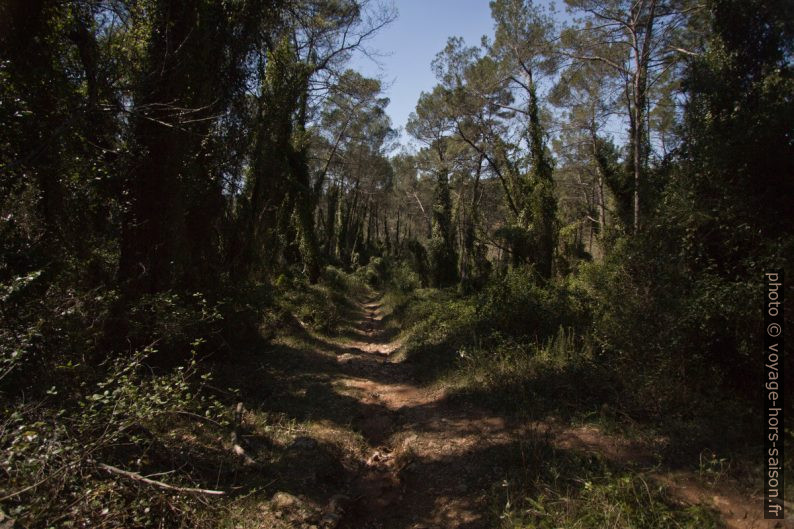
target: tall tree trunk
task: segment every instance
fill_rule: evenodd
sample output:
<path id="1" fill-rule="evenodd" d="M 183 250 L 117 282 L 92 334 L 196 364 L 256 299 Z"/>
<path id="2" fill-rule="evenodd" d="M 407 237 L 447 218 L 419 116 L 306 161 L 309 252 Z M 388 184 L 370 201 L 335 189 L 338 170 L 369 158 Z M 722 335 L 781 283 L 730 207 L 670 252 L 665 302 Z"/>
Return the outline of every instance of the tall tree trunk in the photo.
<path id="1" fill-rule="evenodd" d="M 542 127 L 540 121 L 538 100 L 534 83 L 530 77 L 529 105 L 528 114 L 530 122 L 530 155 L 533 165 L 532 171 L 533 179 L 530 200 L 533 245 L 535 252 L 535 261 L 539 275 L 546 280 L 552 276 L 554 256 L 557 244 L 557 237 L 556 216 L 557 206 L 554 190 L 553 170 L 545 149 Z"/>
<path id="2" fill-rule="evenodd" d="M 133 135 L 137 161 L 132 169 L 128 187 L 130 198 L 123 222 L 119 275 L 126 287 L 134 291 L 158 292 L 172 288 L 183 273 L 187 251 L 185 247 L 185 182 L 190 180 L 187 170 L 188 146 L 193 142 L 177 124 L 168 122 L 174 119 L 173 105 L 190 108 L 190 102 L 185 100 L 185 89 L 190 79 L 185 54 L 189 46 L 175 48 L 174 43 L 185 43 L 194 29 L 198 15 L 197 1 L 189 1 L 179 5 L 163 0 L 155 5 L 145 69 L 134 96 Z"/>
<path id="3" fill-rule="evenodd" d="M 636 235 L 640 230 L 641 196 L 641 190 L 643 183 L 643 175 L 645 168 L 645 116 L 647 97 L 647 78 L 655 16 L 656 0 L 650 0 L 647 17 L 644 24 L 643 43 L 635 42 L 633 51 L 635 62 L 633 85 L 634 104 L 632 126 L 632 149 L 634 168 L 633 228 Z M 642 10 L 642 3 L 636 3 L 634 8 Z M 639 12 L 634 18 L 639 18 Z"/>
<path id="4" fill-rule="evenodd" d="M 600 237 L 604 238 L 606 227 L 606 209 L 604 193 L 604 186 L 605 170 L 600 161 L 601 159 L 598 152 L 598 147 L 595 124 L 594 121 L 591 121 L 590 130 L 591 145 L 593 158 L 596 162 L 597 184 L 597 194 L 599 217 L 598 215 L 599 231 Z"/>

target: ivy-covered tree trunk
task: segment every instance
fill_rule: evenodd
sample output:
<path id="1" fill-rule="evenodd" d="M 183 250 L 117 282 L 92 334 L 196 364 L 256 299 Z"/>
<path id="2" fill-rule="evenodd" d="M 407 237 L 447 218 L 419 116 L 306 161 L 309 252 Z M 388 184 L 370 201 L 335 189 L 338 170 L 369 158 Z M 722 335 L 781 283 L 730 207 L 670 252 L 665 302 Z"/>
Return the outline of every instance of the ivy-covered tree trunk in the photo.
<path id="1" fill-rule="evenodd" d="M 232 256 L 237 271 L 245 276 L 254 274 L 253 267 L 271 265 L 280 255 L 288 261 L 296 261 L 291 248 L 296 232 L 292 222 L 292 213 L 300 192 L 296 178 L 303 181 L 308 191 L 308 171 L 303 153 L 297 152 L 293 143 L 294 115 L 299 106 L 306 81 L 306 67 L 298 64 L 290 43 L 285 37 L 268 55 L 256 123 L 256 138 L 252 152 L 253 163 L 247 179 L 241 214 L 242 235 L 239 247 Z M 313 209 L 310 222 L 313 227 Z"/>
<path id="2" fill-rule="evenodd" d="M 345 205 L 346 202 L 344 194 L 341 194 L 337 202 L 337 207 L 335 212 L 337 229 L 334 240 L 334 256 L 344 264 L 346 261 L 346 257 L 345 250 L 347 234 L 348 230 L 347 217 Z"/>
<path id="3" fill-rule="evenodd" d="M 532 235 L 534 246 L 536 269 L 540 276 L 545 279 L 551 278 L 553 271 L 554 254 L 556 250 L 558 229 L 556 216 L 557 206 L 554 190 L 553 169 L 546 150 L 543 137 L 543 130 L 540 123 L 538 104 L 535 85 L 530 80 L 529 119 L 529 130 L 530 158 L 532 165 L 532 178 L 534 183 L 530 200 L 530 208 L 532 212 Z"/>
<path id="4" fill-rule="evenodd" d="M 429 243 L 429 255 L 434 286 L 447 286 L 457 281 L 457 259 L 454 241 L 454 232 L 452 224 L 452 206 L 448 175 L 446 170 L 442 169 L 436 172 L 436 183 L 432 216 L 431 236 Z"/>
<path id="5" fill-rule="evenodd" d="M 526 138 L 529 146 L 529 171 L 522 175 L 514 175 L 517 181 L 515 199 L 518 210 L 516 225 L 511 229 L 503 230 L 511 246 L 513 266 L 533 264 L 538 275 L 545 280 L 552 276 L 554 256 L 557 243 L 556 199 L 554 193 L 553 167 L 550 163 L 543 136 L 543 129 L 540 122 L 538 100 L 534 83 L 531 76 L 528 80 L 529 96 L 527 113 L 528 123 Z"/>
<path id="6" fill-rule="evenodd" d="M 309 282 L 314 283 L 319 279 L 321 258 L 314 220 L 315 202 L 314 197 L 309 186 L 309 170 L 305 152 L 304 141 L 297 139 L 297 147 L 293 146 L 289 157 L 292 177 L 295 183 L 297 199 L 295 204 L 296 212 L 295 217 L 298 224 L 297 228 L 300 252 Z"/>
<path id="7" fill-rule="evenodd" d="M 330 258 L 334 257 L 336 244 L 337 232 L 337 212 L 340 192 L 338 186 L 334 185 L 328 191 L 326 200 L 327 204 L 324 237 L 324 243 L 323 247 L 326 258 Z"/>

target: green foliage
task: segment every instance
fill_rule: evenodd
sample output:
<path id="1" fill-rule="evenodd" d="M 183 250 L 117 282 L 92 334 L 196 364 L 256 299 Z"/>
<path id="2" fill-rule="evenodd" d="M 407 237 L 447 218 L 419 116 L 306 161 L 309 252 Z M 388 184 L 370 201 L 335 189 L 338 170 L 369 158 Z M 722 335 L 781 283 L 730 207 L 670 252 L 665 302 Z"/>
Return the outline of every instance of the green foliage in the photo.
<path id="1" fill-rule="evenodd" d="M 434 237 L 429 240 L 427 244 L 428 252 L 428 261 L 431 273 L 432 284 L 437 287 L 449 286 L 454 283 L 456 276 L 456 256 L 443 237 Z"/>
<path id="2" fill-rule="evenodd" d="M 278 293 L 277 297 L 280 307 L 296 318 L 300 324 L 305 325 L 314 330 L 326 333 L 334 331 L 342 322 L 342 316 L 341 295 L 321 285 L 307 285 L 301 282 L 293 282 L 288 289 Z"/>
<path id="3" fill-rule="evenodd" d="M 437 287 L 449 286 L 457 280 L 457 255 L 452 223 L 452 206 L 448 176 L 441 171 L 437 176 L 433 209 L 431 236 L 427 244 L 428 250 L 428 260 L 431 272 L 432 284 Z"/>
<path id="4" fill-rule="evenodd" d="M 478 299 L 478 313 L 481 333 L 492 331 L 516 337 L 524 337 L 541 341 L 555 334 L 560 326 L 579 328 L 588 320 L 587 301 L 577 292 L 563 285 L 550 284 L 541 287 L 535 280 L 529 268 L 514 268 L 509 270 L 502 276 L 493 278 L 483 290 Z"/>
<path id="5" fill-rule="evenodd" d="M 401 304 L 394 309 L 400 317 L 408 337 L 401 351 L 408 361 L 415 363 L 420 367 L 417 371 L 426 382 L 433 382 L 446 375 L 453 375 L 457 367 L 458 350 L 475 342 L 476 307 L 472 297 L 461 297 L 451 290 L 421 289 L 401 298 Z"/>
<path id="6" fill-rule="evenodd" d="M 662 423 L 656 415 L 653 423 L 668 435 L 677 450 L 692 446 L 716 446 L 720 453 L 748 433 L 735 431 L 715 444 L 712 432 L 726 429 L 724 399 L 719 407 L 696 404 L 707 393 L 706 388 L 693 388 L 689 376 L 709 377 L 706 371 L 698 372 L 676 354 L 670 364 L 660 364 L 660 359 L 669 360 L 669 347 L 648 334 L 648 321 L 637 321 L 636 312 L 645 303 L 662 303 L 656 292 L 642 298 L 640 286 L 617 270 L 628 262 L 648 267 L 647 260 L 627 257 L 631 251 L 642 252 L 622 241 L 608 265 L 584 264 L 582 277 L 541 288 L 527 270 L 513 269 L 501 277 L 493 278 L 479 294 L 462 297 L 448 290 L 417 290 L 403 297 L 396 313 L 410 333 L 404 345 L 404 353 L 427 382 L 444 382 L 453 398 L 474 402 L 533 420 L 611 420 L 613 409 L 640 418 L 646 413 L 664 413 L 669 420 Z M 683 508 L 653 478 L 634 471 L 616 470 L 604 461 L 584 458 L 531 443 L 523 446 L 515 468 L 508 473 L 502 489 L 492 491 L 501 528 L 603 527 L 722 527 L 716 513 L 700 505 Z M 746 416 L 747 409 L 731 406 L 727 421 Z M 689 370 L 685 377 L 661 367 L 674 365 Z M 691 411 L 690 416 L 676 416 L 672 407 Z M 659 330 L 672 323 L 665 314 Z M 676 376 L 684 380 L 680 386 L 673 383 Z M 625 351 L 615 348 L 618 342 L 625 344 Z M 658 315 L 663 306 L 650 306 Z M 648 356 L 658 347 L 659 357 Z"/>
<path id="7" fill-rule="evenodd" d="M 319 282 L 315 284 L 308 283 L 306 279 L 300 275 L 289 276 L 285 275 L 279 278 L 272 300 L 278 312 L 272 325 L 282 326 L 297 318 L 299 323 L 315 331 L 327 334 L 336 333 L 345 322 L 347 315 L 353 308 L 350 301 L 350 295 L 361 297 L 370 291 L 365 278 L 361 273 L 348 273 L 338 268 L 327 265 Z M 360 270 L 370 270 L 363 266 Z"/>
<path id="8" fill-rule="evenodd" d="M 499 410 L 523 417 L 544 418 L 550 415 L 563 416 L 583 416 L 593 411 L 595 402 L 611 402 L 613 398 L 609 386 L 617 383 L 613 374 L 596 358 L 591 344 L 569 330 L 561 327 L 556 335 L 541 343 L 517 340 L 504 336 L 498 336 L 480 345 L 465 346 L 459 350 L 457 392 L 459 396 L 490 405 Z"/>
<path id="9" fill-rule="evenodd" d="M 40 401 L 3 404 L 3 423 L 0 429 L 1 465 L 6 476 L 1 491 L 5 512 L 24 526 L 46 527 L 64 521 L 116 527 L 132 526 L 143 527 L 183 527 L 191 521 L 200 527 L 203 508 L 196 498 L 155 490 L 136 490 L 134 484 L 110 475 L 98 466 L 103 463 L 139 472 L 157 467 L 157 460 L 165 455 L 157 440 L 173 421 L 176 413 L 192 413 L 220 423 L 229 423 L 223 405 L 200 389 L 210 375 L 199 375 L 196 361 L 192 360 L 164 374 L 153 376 L 144 361 L 156 350 L 148 349 L 134 353 L 130 358 L 115 360 L 106 366 L 104 376 L 95 382 L 84 381 L 77 387 L 51 387 Z M 191 484 L 188 471 L 168 479 L 177 485 L 186 479 Z M 174 519 L 172 512 L 179 513 L 180 520 Z M 75 370 L 66 365 L 61 370 Z"/>
<path id="10" fill-rule="evenodd" d="M 187 353 L 186 349 L 197 340 L 204 342 L 217 339 L 223 330 L 223 315 L 219 304 L 209 302 L 203 293 L 179 294 L 170 292 L 141 296 L 139 302 L 127 309 L 128 337 L 132 343 L 145 345 L 146 340 L 156 341 L 159 349 L 167 353 L 169 358 L 184 358 Z"/>
<path id="11" fill-rule="evenodd" d="M 595 352 L 583 326 L 588 321 L 587 302 L 580 293 L 563 285 L 540 287 L 527 270 L 511 269 L 504 276 L 493 278 L 482 291 L 464 297 L 450 290 L 417 290 L 401 298 L 401 305 L 395 309 L 409 334 L 404 347 L 408 360 L 419 364 L 424 377 L 429 381 L 443 378 L 459 387 L 460 394 L 477 393 L 477 399 L 514 411 L 526 412 L 538 406 L 529 404 L 548 400 L 563 400 L 570 404 L 604 392 L 599 388 L 605 379 L 604 369 L 594 363 Z M 589 372 L 587 390 L 576 395 L 569 383 L 584 372 Z M 555 378 L 560 384 L 552 399 L 549 394 Z M 561 390 L 571 394 L 568 398 L 560 399 Z"/>
<path id="12" fill-rule="evenodd" d="M 612 142 L 600 137 L 596 137 L 593 156 L 604 182 L 611 192 L 615 200 L 615 212 L 618 222 L 616 229 L 620 229 L 625 232 L 631 231 L 633 220 L 633 174 L 620 164 L 618 150 Z"/>
<path id="13" fill-rule="evenodd" d="M 403 261 L 399 261 L 391 270 L 391 285 L 401 293 L 408 293 L 421 288 L 422 284 L 421 276 L 407 263 Z"/>
<path id="14" fill-rule="evenodd" d="M 359 279 L 354 275 L 346 272 L 338 268 L 329 265 L 325 269 L 322 278 L 323 283 L 327 285 L 336 292 L 350 294 L 354 296 L 361 295 L 364 291 L 364 287 Z"/>
<path id="15" fill-rule="evenodd" d="M 684 79 L 690 98 L 685 117 L 685 157 L 680 176 L 674 179 L 668 193 L 666 209 L 680 227 L 686 251 L 686 265 L 694 271 L 711 269 L 727 278 L 755 274 L 759 261 L 774 258 L 778 266 L 786 264 L 782 251 L 791 244 L 790 236 L 794 220 L 789 203 L 794 190 L 791 176 L 794 172 L 794 148 L 789 138 L 790 121 L 794 116 L 794 103 L 788 95 L 794 90 L 794 70 L 791 63 L 791 51 L 794 32 L 791 23 L 791 6 L 784 2 L 771 3 L 713 2 L 710 6 L 714 34 L 705 54 L 692 62 Z"/>
<path id="16" fill-rule="evenodd" d="M 619 395 L 621 408 L 636 419 L 648 422 L 664 429 L 680 452 L 691 456 L 701 447 L 708 446 L 722 452 L 738 449 L 751 438 L 757 421 L 750 414 L 751 406 L 746 403 L 756 395 L 752 381 L 760 377 L 760 367 L 753 360 L 756 350 L 752 337 L 761 324 L 761 315 L 752 299 L 761 288 L 761 277 L 750 281 L 720 277 L 714 274 L 684 275 L 670 248 L 667 253 L 645 239 L 635 238 L 630 241 L 622 240 L 603 264 L 589 263 L 582 266 L 579 287 L 587 291 L 593 306 L 592 336 L 603 359 L 624 381 Z M 725 401 L 724 393 L 729 391 L 733 398 Z M 723 431 L 718 437 L 712 434 L 716 431 Z M 735 424 L 728 428 L 728 420 Z"/>
<path id="17" fill-rule="evenodd" d="M 592 256 L 585 250 L 585 243 L 582 236 L 582 222 L 576 222 L 561 228 L 558 235 L 560 249 L 555 261 L 556 272 L 563 277 L 574 275 L 578 269 L 579 262 L 592 260 Z"/>
<path id="18" fill-rule="evenodd" d="M 386 279 L 390 271 L 386 262 L 382 257 L 373 257 L 364 268 L 364 272 L 363 273 L 366 281 L 371 287 L 380 287 Z"/>
<path id="19" fill-rule="evenodd" d="M 663 488 L 644 476 L 628 474 L 596 474 L 580 479 L 580 483 L 562 491 L 552 489 L 546 486 L 536 498 L 528 497 L 514 500 L 517 505 L 508 502 L 502 515 L 502 528 L 507 529 L 540 529 L 588 527 L 611 527 L 623 529 L 719 529 L 722 525 L 718 516 L 712 511 L 699 505 L 681 509 Z"/>
<path id="20" fill-rule="evenodd" d="M 790 236 L 782 234 L 792 219 L 780 197 L 791 195 L 792 154 L 782 121 L 794 108 L 783 95 L 790 67 L 785 58 L 785 9 L 716 2 L 710 5 L 710 15 L 715 31 L 704 55 L 690 62 L 685 83 L 691 97 L 686 111 L 685 144 L 680 165 L 670 169 L 662 167 L 649 174 L 660 182 L 657 206 L 643 236 L 615 240 L 605 261 L 583 266 L 580 284 L 594 301 L 593 335 L 602 349 L 624 370 L 631 369 L 638 377 L 635 407 L 657 417 L 676 418 L 686 406 L 705 400 L 696 396 L 718 391 L 754 399 L 753 381 L 760 375 L 755 339 L 762 315 L 754 301 L 761 290 L 764 270 L 786 268 L 793 242 Z M 755 27 L 761 36 L 759 47 L 751 49 L 748 43 Z M 753 9 L 753 20 L 743 21 L 742 9 Z M 653 195 L 648 188 L 644 196 L 650 201 Z"/>
<path id="21" fill-rule="evenodd" d="M 724 451 L 753 442 L 758 420 L 750 411 L 761 369 L 757 353 L 762 272 L 782 268 L 790 279 L 794 245 L 794 147 L 790 131 L 794 116 L 794 12 L 786 0 L 710 0 L 703 6 L 665 2 L 665 9 L 603 0 L 568 0 L 585 18 L 558 35 L 550 13 L 526 0 L 491 1 L 495 36 L 476 48 L 452 38 L 433 63 L 440 84 L 420 98 L 406 129 L 423 144 L 420 152 L 388 158 L 394 137 L 381 84 L 343 66 L 359 37 L 367 37 L 390 18 L 355 0 L 293 3 L 144 0 L 140 2 L 8 2 L 0 4 L 0 398 L 1 499 L 3 510 L 27 526 L 200 526 L 201 502 L 118 480 L 100 468 L 105 462 L 142 473 L 181 470 L 162 479 L 185 484 L 208 483 L 200 464 L 186 463 L 173 437 L 174 415 L 203 417 L 222 430 L 227 424 L 220 402 L 207 395 L 201 359 L 232 362 L 278 329 L 337 333 L 354 309 L 348 294 L 362 298 L 381 288 L 409 333 L 403 352 L 428 382 L 446 380 L 458 395 L 529 416 L 594 417 L 602 405 L 661 430 L 675 449 L 709 447 L 703 473 L 721 474 Z M 715 522 L 705 510 L 674 510 L 663 492 L 635 477 L 594 472 L 577 485 L 554 488 L 550 476 L 524 486 L 533 493 L 503 511 L 511 527 L 710 527 Z M 562 131 L 551 152 L 547 144 L 546 96 L 561 107 Z M 620 145 L 604 136 L 623 106 L 630 138 Z M 592 260 L 582 242 L 589 226 Z M 570 68 L 560 69 L 559 56 L 570 56 Z"/>
<path id="22" fill-rule="evenodd" d="M 420 242 L 415 239 L 409 239 L 405 244 L 408 254 L 408 261 L 410 264 L 412 270 L 416 273 L 420 280 L 421 286 L 425 287 L 429 286 L 429 263 L 426 249 Z"/>

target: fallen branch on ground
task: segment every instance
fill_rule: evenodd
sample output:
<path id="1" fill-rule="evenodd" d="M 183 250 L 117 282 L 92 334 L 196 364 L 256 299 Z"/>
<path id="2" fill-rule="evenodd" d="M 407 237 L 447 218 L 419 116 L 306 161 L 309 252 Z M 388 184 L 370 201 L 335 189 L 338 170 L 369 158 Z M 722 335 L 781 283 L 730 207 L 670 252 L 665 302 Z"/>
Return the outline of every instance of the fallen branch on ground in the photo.
<path id="1" fill-rule="evenodd" d="M 210 495 L 225 495 L 224 491 L 184 487 L 179 487 L 162 482 L 150 479 L 133 472 L 123 470 L 113 466 L 102 463 L 97 465 L 108 472 L 150 485 L 177 492 Z"/>
<path id="2" fill-rule="evenodd" d="M 242 402 L 238 402 L 235 411 L 233 426 L 233 430 L 231 434 L 231 442 L 233 451 L 238 457 L 242 458 L 245 465 L 251 465 L 257 462 L 247 454 L 244 449 L 239 443 L 239 430 L 242 424 L 244 408 Z"/>

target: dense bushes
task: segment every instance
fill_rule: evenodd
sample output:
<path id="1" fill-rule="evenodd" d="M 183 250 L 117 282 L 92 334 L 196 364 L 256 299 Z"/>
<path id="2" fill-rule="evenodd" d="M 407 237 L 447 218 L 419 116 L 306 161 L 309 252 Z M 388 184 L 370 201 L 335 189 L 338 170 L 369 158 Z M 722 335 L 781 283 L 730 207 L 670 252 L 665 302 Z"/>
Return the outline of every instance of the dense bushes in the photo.
<path id="1" fill-rule="evenodd" d="M 202 294 L 178 295 L 167 293 L 143 297 L 130 304 L 114 289 L 106 287 L 84 288 L 78 279 L 81 272 L 64 268 L 58 274 L 35 272 L 11 278 L 3 284 L 0 335 L 0 449 L 1 495 L 4 511 L 25 527 L 47 527 L 67 522 L 81 526 L 129 527 L 163 524 L 167 526 L 200 525 L 201 505 L 195 498 L 138 486 L 103 470 L 100 464 L 108 464 L 136 472 L 171 470 L 175 459 L 182 469 L 168 481 L 190 485 L 202 481 L 175 446 L 169 446 L 167 434 L 174 425 L 174 414 L 193 414 L 218 423 L 224 421 L 224 406 L 202 388 L 208 375 L 200 376 L 196 358 L 221 349 L 222 304 L 208 301 Z M 126 339 L 122 344 L 116 339 L 121 329 Z"/>
<path id="2" fill-rule="evenodd" d="M 756 304 L 761 281 L 727 280 L 711 273 L 687 278 L 674 254 L 654 260 L 649 255 L 665 255 L 658 246 L 663 239 L 656 236 L 653 243 L 639 237 L 631 240 L 622 239 L 603 262 L 581 263 L 578 275 L 541 284 L 522 268 L 509 269 L 502 275 L 494 275 L 481 290 L 465 296 L 452 289 L 392 293 L 400 316 L 410 331 L 405 354 L 420 365 L 427 380 L 445 380 L 478 400 L 523 413 L 599 414 L 604 404 L 630 418 L 685 431 L 688 444 L 706 443 L 708 429 L 723 422 L 721 408 L 714 405 L 727 390 L 736 402 L 731 407 L 734 418 L 747 418 L 753 378 L 748 373 L 758 374 L 759 365 L 752 365 L 753 333 L 760 323 Z M 721 437 L 719 443 L 735 444 L 747 435 L 743 428 L 734 428 L 731 435 Z M 698 429 L 690 426 L 698 416 L 703 424 Z M 747 392 L 737 391 L 748 379 Z"/>
<path id="3" fill-rule="evenodd" d="M 589 319 L 587 301 L 577 290 L 570 288 L 566 283 L 541 285 L 535 280 L 529 270 L 521 268 L 509 269 L 503 276 L 494 277 L 477 297 L 477 301 L 480 333 L 495 332 L 503 333 L 518 338 L 528 338 L 535 341 L 543 341 L 557 332 L 558 327 L 585 329 Z"/>
<path id="4" fill-rule="evenodd" d="M 150 347 L 88 371 L 87 367 L 73 362 L 51 367 L 60 375 L 47 381 L 72 379 L 73 383 L 48 386 L 40 397 L 4 403 L 0 425 L 1 468 L 5 477 L 0 491 L 7 514 L 26 527 L 47 527 L 66 522 L 76 526 L 137 527 L 149 526 L 168 527 L 202 526 L 201 517 L 206 508 L 195 498 L 151 487 L 142 488 L 122 477 L 109 475 L 102 465 L 108 464 L 139 473 L 149 474 L 163 471 L 163 465 L 178 465 L 179 472 L 168 479 L 171 483 L 192 485 L 207 479 L 185 453 L 185 446 L 168 436 L 181 414 L 196 416 L 220 425 L 229 423 L 224 406 L 201 386 L 210 379 L 207 373 L 200 376 L 195 359 L 155 377 L 146 362 L 157 350 Z"/>
<path id="5" fill-rule="evenodd" d="M 480 291 L 463 296 L 455 289 L 422 289 L 411 292 L 397 291 L 390 294 L 391 301 L 407 332 L 404 353 L 409 360 L 421 366 L 420 373 L 429 381 L 442 378 L 466 391 L 466 387 L 476 388 L 478 395 L 484 399 L 507 405 L 514 410 L 536 398 L 528 395 L 535 392 L 553 394 L 553 388 L 529 387 L 541 372 L 549 375 L 566 370 L 590 370 L 594 377 L 597 371 L 593 364 L 595 353 L 586 330 L 589 321 L 587 300 L 580 291 L 566 284 L 540 286 L 525 269 L 511 269 L 501 276 L 493 276 Z"/>
<path id="6" fill-rule="evenodd" d="M 427 382 L 434 380 L 455 369 L 459 349 L 477 344 L 476 325 L 476 306 L 471 297 L 461 297 L 453 290 L 420 289 L 409 294 L 402 292 L 391 293 L 388 297 L 396 315 L 401 319 L 407 338 L 402 351 L 407 360 L 419 366 L 418 373 Z"/>
<path id="7" fill-rule="evenodd" d="M 130 303 L 114 290 L 98 288 L 82 291 L 61 286 L 73 283 L 69 276 L 44 279 L 38 271 L 2 284 L 2 326 L 0 330 L 0 474 L 0 495 L 5 513 L 26 527 L 47 527 L 67 521 L 85 527 L 211 527 L 223 502 L 213 502 L 213 508 L 194 494 L 182 494 L 147 485 L 107 472 L 105 464 L 160 480 L 175 486 L 213 488 L 228 486 L 227 468 L 231 473 L 240 463 L 227 445 L 233 405 L 225 389 L 214 388 L 210 371 L 214 363 L 238 361 L 278 327 L 287 328 L 296 320 L 321 333 L 337 330 L 351 307 L 347 294 L 362 296 L 368 289 L 359 277 L 328 266 L 320 283 L 311 285 L 303 276 L 283 273 L 269 285 L 239 285 L 237 290 L 218 288 L 216 292 L 179 294 L 170 292 L 142 296 Z M 108 337 L 126 336 L 123 346 Z"/>

